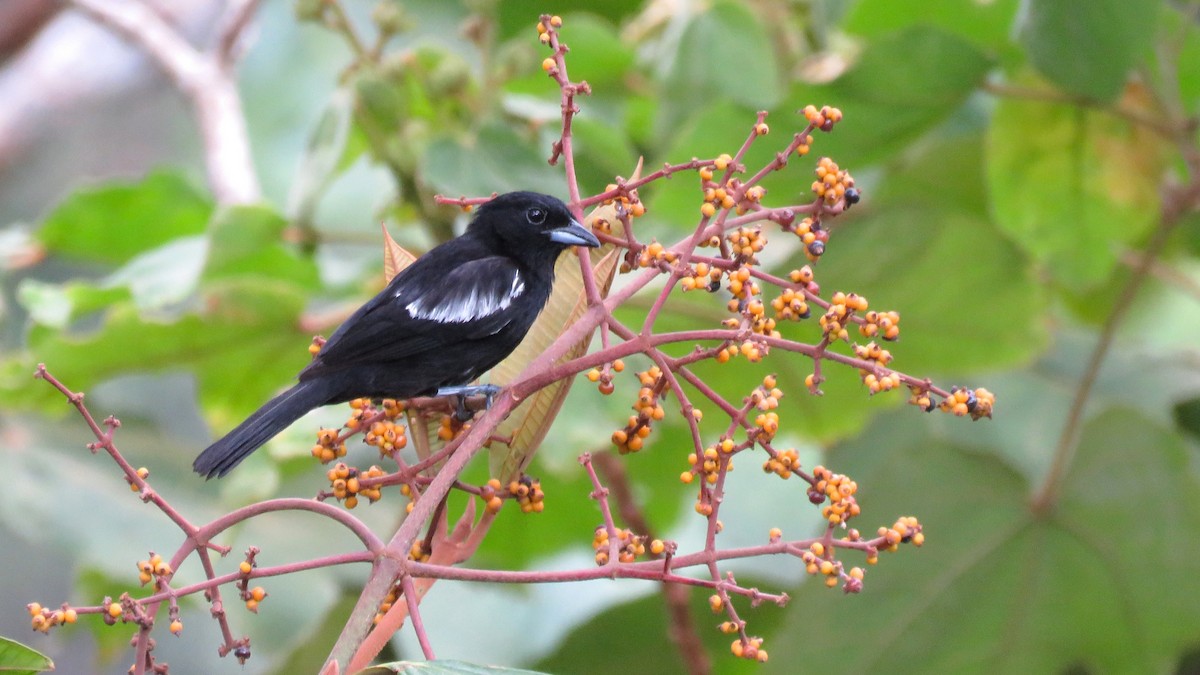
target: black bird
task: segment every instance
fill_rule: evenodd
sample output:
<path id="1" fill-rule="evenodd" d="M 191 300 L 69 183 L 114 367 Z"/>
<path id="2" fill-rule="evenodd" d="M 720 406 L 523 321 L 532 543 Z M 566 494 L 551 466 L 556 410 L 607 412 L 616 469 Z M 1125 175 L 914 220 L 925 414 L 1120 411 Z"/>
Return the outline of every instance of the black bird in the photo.
<path id="1" fill-rule="evenodd" d="M 513 192 L 499 196 L 480 206 L 466 233 L 427 252 L 394 277 L 385 289 L 359 309 L 334 332 L 311 363 L 298 374 L 298 383 L 261 407 L 235 429 L 202 452 L 193 463 L 194 471 L 209 478 L 225 475 L 252 452 L 304 414 L 317 407 L 359 398 L 406 398 L 435 395 L 493 394 L 497 388 L 465 386 L 509 355 L 521 342 L 550 296 L 557 256 L 570 246 L 598 247 L 598 238 L 574 219 L 565 204 L 553 197 L 532 192 Z"/>

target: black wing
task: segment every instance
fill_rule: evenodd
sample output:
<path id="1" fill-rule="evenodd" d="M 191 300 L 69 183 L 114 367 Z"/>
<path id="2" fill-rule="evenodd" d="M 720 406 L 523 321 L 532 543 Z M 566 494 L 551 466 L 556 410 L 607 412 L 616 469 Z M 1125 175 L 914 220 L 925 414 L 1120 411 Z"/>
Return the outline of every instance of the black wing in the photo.
<path id="1" fill-rule="evenodd" d="M 491 255 L 470 259 L 475 247 L 451 245 L 464 240 L 459 239 L 426 254 L 396 276 L 388 286 L 343 323 L 324 345 L 317 359 L 304 370 L 304 380 L 328 368 L 333 369 L 363 363 L 391 362 L 404 359 L 457 342 L 481 338 L 497 333 L 512 321 L 514 313 L 504 311 L 525 293 L 525 280 L 517 265 L 507 257 Z"/>

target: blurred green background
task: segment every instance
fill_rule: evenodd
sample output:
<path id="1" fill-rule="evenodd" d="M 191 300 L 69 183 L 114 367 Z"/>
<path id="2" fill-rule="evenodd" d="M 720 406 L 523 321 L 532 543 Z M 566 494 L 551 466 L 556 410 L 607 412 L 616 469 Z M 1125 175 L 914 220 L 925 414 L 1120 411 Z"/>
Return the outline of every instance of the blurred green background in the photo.
<path id="1" fill-rule="evenodd" d="M 784 389 L 779 444 L 858 480 L 864 533 L 910 513 L 926 524 L 927 545 L 884 556 L 856 597 L 807 582 L 796 559 L 760 559 L 728 565 L 742 583 L 793 596 L 788 607 L 738 608 L 771 656 L 767 665 L 737 662 L 698 592 L 693 615 L 716 672 L 1200 672 L 1198 434 L 1200 430 L 1200 230 L 1196 218 L 1200 84 L 1200 2 L 1157 0 L 856 0 L 530 2 L 344 2 L 363 49 L 314 19 L 318 1 L 262 3 L 237 70 L 263 203 L 235 208 L 219 205 L 204 183 L 203 148 L 187 103 L 148 59 L 71 10 L 18 1 L 1 7 L 0 136 L 0 570 L 0 632 L 54 656 L 62 672 L 125 672 L 129 631 L 91 621 L 44 636 L 29 633 L 25 602 L 91 604 L 136 587 L 135 560 L 176 550 L 180 536 L 158 512 L 133 497 L 109 461 L 86 452 L 87 430 L 58 394 L 30 377 L 39 360 L 87 400 L 96 416 L 120 416 L 119 446 L 192 521 L 202 522 L 246 502 L 278 494 L 312 496 L 321 485 L 307 455 L 313 427 L 342 420 L 342 410 L 316 411 L 219 484 L 190 475 L 192 457 L 295 375 L 313 333 L 324 332 L 381 285 L 380 222 L 405 246 L 420 251 L 462 227 L 461 214 L 430 197 L 531 188 L 566 196 L 562 169 L 545 165 L 560 110 L 533 28 L 540 12 L 562 14 L 571 77 L 592 83 L 575 126 L 581 188 L 591 195 L 644 158 L 648 167 L 735 151 L 762 109 L 772 128 L 745 162 L 758 168 L 803 125 L 796 111 L 808 103 L 841 107 L 846 120 L 768 182 L 768 204 L 805 202 L 816 158 L 828 154 L 858 179 L 864 202 L 840 218 L 815 275 L 825 291 L 855 291 L 904 317 L 893 366 L 909 374 L 996 392 L 996 419 L 979 423 L 916 411 L 897 393 L 868 399 L 854 372 L 826 367 L 825 397 L 809 397 L 801 383 L 812 365 L 779 352 L 762 363 L 696 370 L 735 401 L 772 371 Z M 680 672 L 661 597 L 651 583 L 596 582 L 512 588 L 439 582 L 422 607 L 438 657 L 568 672 Z M 587 566 L 598 513 L 576 458 L 623 425 L 636 388 L 627 374 L 611 398 L 580 382 L 530 470 L 547 489 L 547 512 L 527 517 L 506 508 L 473 564 L 514 570 Z M 231 605 L 234 630 L 251 635 L 255 652 L 244 673 L 311 672 L 326 654 L 366 573 L 350 568 L 272 579 L 257 618 Z M 691 448 L 684 426 L 666 422 L 641 453 L 622 458 L 652 525 L 688 550 L 702 543 L 703 526 L 677 477 Z M 731 476 L 721 546 L 763 543 L 771 526 L 796 539 L 819 532 L 820 521 L 797 484 L 758 473 L 751 456 Z M 237 552 L 256 544 L 269 565 L 354 547 L 353 539 L 307 515 L 262 518 L 227 538 Z M 672 241 L 693 227 L 700 198 L 689 175 L 643 188 L 639 238 Z M 201 602 L 185 601 L 181 639 L 161 632 L 157 654 L 181 673 L 233 670 L 233 661 L 215 662 L 218 634 Z M 159 8 L 197 45 L 211 40 L 223 2 L 191 0 Z M 689 293 L 663 326 L 713 326 L 723 316 L 722 298 Z M 1105 335 L 1114 339 L 1082 410 L 1076 440 L 1060 438 L 1092 356 Z M 774 233 L 764 264 L 782 274 L 804 258 L 790 239 Z M 355 512 L 386 533 L 396 525 L 396 498 Z M 788 337 L 815 343 L 819 329 L 808 322 L 785 327 Z M 638 326 L 650 300 L 636 297 L 620 316 Z M 421 653 L 405 630 L 390 655 L 415 658 Z M 1144 275 L 1132 273 L 1148 246 L 1156 256 Z M 380 24 L 398 31 L 373 52 Z M 179 578 L 200 578 L 193 561 Z"/>

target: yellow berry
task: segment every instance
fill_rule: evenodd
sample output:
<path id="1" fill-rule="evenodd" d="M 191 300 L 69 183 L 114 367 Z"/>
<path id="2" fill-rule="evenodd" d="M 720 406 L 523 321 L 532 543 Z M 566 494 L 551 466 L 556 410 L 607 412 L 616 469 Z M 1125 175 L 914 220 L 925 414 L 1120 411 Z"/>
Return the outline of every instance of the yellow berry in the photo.
<path id="1" fill-rule="evenodd" d="M 709 601 L 710 608 L 714 613 L 718 613 L 722 610 L 724 606 L 723 602 L 721 598 L 718 594 L 714 594 L 710 596 Z"/>
<path id="2" fill-rule="evenodd" d="M 108 605 L 107 611 L 112 618 L 116 618 L 120 617 L 123 611 L 121 606 L 118 602 L 113 602 Z"/>
<path id="3" fill-rule="evenodd" d="M 542 63 L 542 67 L 544 71 L 548 73 L 556 68 L 556 64 L 555 59 L 551 57 L 546 57 Z"/>

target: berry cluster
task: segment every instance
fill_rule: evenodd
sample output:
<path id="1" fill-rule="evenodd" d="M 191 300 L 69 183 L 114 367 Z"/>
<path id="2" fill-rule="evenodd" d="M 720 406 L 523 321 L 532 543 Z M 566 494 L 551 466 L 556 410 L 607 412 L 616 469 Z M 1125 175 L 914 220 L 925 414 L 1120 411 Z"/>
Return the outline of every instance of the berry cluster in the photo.
<path id="1" fill-rule="evenodd" d="M 888 372 L 880 376 L 874 369 L 860 368 L 858 372 L 863 383 L 872 395 L 881 392 L 900 387 L 901 381 L 899 374 Z M 893 358 L 889 350 L 881 348 L 878 344 L 872 341 L 866 345 L 854 345 L 854 353 L 860 359 L 873 362 L 880 368 L 886 368 Z"/>
<path id="2" fill-rule="evenodd" d="M 662 244 L 656 241 L 652 241 L 648 245 L 644 246 L 637 258 L 637 264 L 638 268 L 658 267 L 663 270 L 668 265 L 675 262 L 677 258 L 677 254 L 675 252 L 665 249 Z"/>
<path id="3" fill-rule="evenodd" d="M 588 372 L 586 376 L 590 382 L 598 383 L 598 389 L 602 395 L 611 395 L 615 389 L 613 382 L 612 373 L 619 373 L 624 371 L 625 365 L 622 359 L 616 359 L 602 369 L 598 368 L 594 368 Z"/>
<path id="4" fill-rule="evenodd" d="M 65 624 L 74 624 L 77 620 L 77 611 L 64 604 L 60 609 L 53 610 L 43 607 L 40 603 L 34 602 L 26 605 L 31 618 L 31 629 L 47 634 L 54 627 Z M 116 604 L 119 616 L 120 605 Z"/>
<path id="5" fill-rule="evenodd" d="M 465 420 L 459 419 L 457 415 L 446 415 L 441 418 L 437 435 L 439 439 L 445 442 L 449 442 L 470 429 L 471 425 L 470 420 Z"/>
<path id="6" fill-rule="evenodd" d="M 759 227 L 741 227 L 728 233 L 726 237 L 731 253 L 735 260 L 751 264 L 757 264 L 756 254 L 762 251 L 767 242 L 767 237 Z"/>
<path id="7" fill-rule="evenodd" d="M 711 266 L 707 263 L 699 262 L 690 268 L 687 274 L 681 278 L 680 283 L 684 292 L 696 289 L 702 289 L 712 292 L 719 290 L 722 275 L 720 269 Z"/>
<path id="8" fill-rule="evenodd" d="M 986 389 L 980 388 L 973 390 L 961 387 L 954 387 L 951 392 L 951 396 L 946 398 L 938 405 L 939 409 L 945 412 L 950 412 L 957 416 L 963 416 L 970 415 L 974 421 L 985 417 L 991 418 L 995 396 Z"/>
<path id="9" fill-rule="evenodd" d="M 813 470 L 813 482 L 808 491 L 810 501 L 814 504 L 823 504 L 828 498 L 829 502 L 822 509 L 822 516 L 832 525 L 840 525 L 860 514 L 861 510 L 854 497 L 857 490 L 857 483 L 845 475 L 833 473 L 819 464 Z"/>
<path id="10" fill-rule="evenodd" d="M 322 428 L 317 433 L 317 443 L 312 447 L 311 455 L 323 464 L 325 464 L 345 456 L 347 452 L 347 448 L 340 435 L 336 429 Z"/>
<path id="11" fill-rule="evenodd" d="M 263 587 L 256 586 L 248 589 L 241 589 L 240 596 L 244 602 L 247 609 L 256 614 L 260 604 L 268 595 Z"/>
<path id="12" fill-rule="evenodd" d="M 766 650 L 761 648 L 763 638 L 759 637 L 749 637 L 744 639 L 739 638 L 731 643 L 731 652 L 735 657 L 762 662 L 768 662 L 768 654 Z"/>
<path id="13" fill-rule="evenodd" d="M 723 463 L 727 465 L 725 470 L 732 471 L 733 467 L 729 457 L 735 450 L 739 450 L 746 446 L 739 447 L 732 439 L 725 437 L 718 442 L 705 448 L 702 454 L 689 453 L 687 460 L 691 469 L 680 474 L 681 483 L 690 484 L 698 475 L 703 477 L 703 484 L 714 485 L 718 480 Z M 702 486 L 696 506 L 697 512 L 703 513 L 704 507 L 707 503 L 706 493 Z"/>
<path id="14" fill-rule="evenodd" d="M 809 104 L 801 112 L 812 127 L 825 132 L 831 132 L 835 124 L 841 121 L 843 116 L 841 110 L 835 107 L 823 106 L 818 110 L 815 105 Z"/>
<path id="15" fill-rule="evenodd" d="M 924 539 L 923 528 L 916 517 L 909 516 L 899 517 L 890 528 L 880 527 L 876 533 L 885 540 L 886 545 L 881 549 L 890 552 L 895 552 L 901 543 L 911 543 L 915 546 L 919 547 L 923 545 Z"/>
<path id="16" fill-rule="evenodd" d="M 821 316 L 819 321 L 824 338 L 831 342 L 839 340 L 848 341 L 849 335 L 846 326 L 850 323 L 855 312 L 865 311 L 868 306 L 866 299 L 854 293 L 846 294 L 839 291 L 833 294 L 826 312 Z"/>
<path id="17" fill-rule="evenodd" d="M 384 476 L 384 470 L 378 466 L 372 466 L 364 472 L 340 462 L 327 472 L 331 487 L 331 492 L 327 494 L 342 502 L 348 510 L 357 507 L 359 494 L 373 503 L 381 498 L 381 488 L 377 486 L 365 487 L 360 483 L 362 478 L 376 478 Z"/>
<path id="18" fill-rule="evenodd" d="M 136 470 L 137 476 L 144 481 L 147 480 L 150 474 L 150 470 L 145 467 L 141 467 Z M 139 492 L 141 489 L 135 481 L 127 477 L 126 479 L 129 484 L 131 491 L 135 492 Z"/>
<path id="19" fill-rule="evenodd" d="M 617 553 L 618 561 L 622 563 L 630 563 L 646 553 L 646 536 L 634 535 L 629 529 L 617 529 L 615 532 L 617 540 Z M 607 526 L 601 525 L 596 527 L 592 543 L 595 554 L 595 560 L 598 566 L 606 565 L 610 560 L 610 536 Z"/>
<path id="20" fill-rule="evenodd" d="M 818 179 L 812 183 L 811 189 L 816 196 L 821 199 L 825 206 L 832 207 L 844 198 L 847 206 L 857 203 L 860 199 L 860 195 L 855 186 L 854 178 L 846 171 L 839 168 L 836 162 L 827 157 L 823 157 L 819 160 L 815 172 Z"/>
<path id="21" fill-rule="evenodd" d="M 523 513 L 541 513 L 544 509 L 544 493 L 538 480 L 523 474 L 516 480 L 511 481 L 507 487 L 509 495 L 516 499 Z"/>
<path id="22" fill-rule="evenodd" d="M 407 439 L 404 425 L 390 419 L 385 419 L 372 424 L 363 439 L 366 444 L 377 447 L 381 457 L 388 457 L 407 446 Z"/>
<path id="23" fill-rule="evenodd" d="M 823 228 L 819 217 L 806 217 L 789 227 L 804 246 L 804 253 L 810 262 L 815 262 L 824 254 L 829 238 L 829 232 Z"/>
<path id="24" fill-rule="evenodd" d="M 650 435 L 652 422 L 662 420 L 665 416 L 665 411 L 661 406 L 660 401 L 666 382 L 659 367 L 655 366 L 637 374 L 641 387 L 633 407 L 637 414 L 630 416 L 626 426 L 612 434 L 611 440 L 621 454 L 641 451 L 644 444 L 644 439 Z"/>
<path id="25" fill-rule="evenodd" d="M 798 452 L 794 449 L 785 449 L 776 452 L 765 461 L 762 466 L 764 473 L 773 473 L 784 479 L 790 478 L 794 470 L 799 469 L 800 463 Z"/>
<path id="26" fill-rule="evenodd" d="M 165 579 L 171 576 L 173 572 L 171 565 L 167 562 L 158 554 L 151 552 L 148 560 L 141 560 L 136 563 L 139 573 L 139 580 L 141 585 L 144 586 L 149 583 L 155 578 Z"/>
<path id="27" fill-rule="evenodd" d="M 843 589 L 848 593 L 856 593 L 861 591 L 863 579 L 865 575 L 863 568 L 855 567 L 846 572 L 842 563 L 834 558 L 832 550 L 820 541 L 811 543 L 808 550 L 803 552 L 801 559 L 808 574 L 823 576 L 825 585 L 832 588 L 838 584 L 839 580 L 844 581 Z"/>

